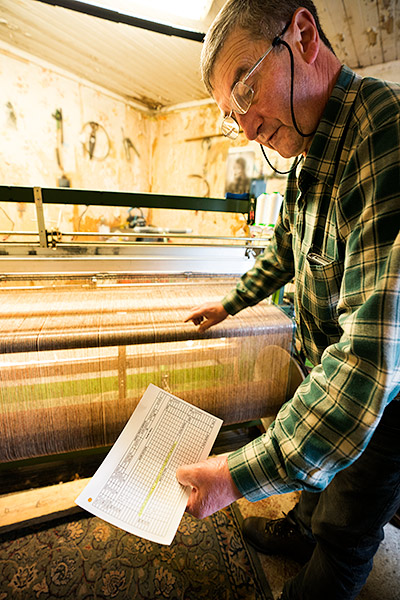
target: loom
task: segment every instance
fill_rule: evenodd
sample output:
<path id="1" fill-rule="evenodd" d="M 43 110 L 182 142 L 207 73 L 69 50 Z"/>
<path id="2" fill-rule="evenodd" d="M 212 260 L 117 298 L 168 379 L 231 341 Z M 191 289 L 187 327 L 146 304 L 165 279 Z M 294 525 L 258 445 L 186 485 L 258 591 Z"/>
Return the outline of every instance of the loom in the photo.
<path id="1" fill-rule="evenodd" d="M 193 325 L 184 321 L 191 308 L 202 303 L 221 299 L 234 285 L 240 275 L 250 267 L 265 241 L 248 238 L 203 238 L 179 234 L 161 234 L 161 241 L 147 240 L 143 233 L 139 243 L 133 233 L 122 240 L 102 240 L 98 234 L 50 231 L 46 228 L 43 207 L 46 203 L 64 204 L 130 206 L 239 212 L 250 216 L 254 208 L 245 200 L 225 200 L 82 190 L 0 187 L 0 202 L 35 202 L 39 230 L 32 232 L 0 232 L 8 237 L 0 245 L 0 383 L 1 463 L 112 445 L 150 382 L 224 419 L 224 425 L 244 423 L 273 415 L 293 391 L 292 320 L 276 305 L 266 301 L 244 311 L 202 334 Z"/>

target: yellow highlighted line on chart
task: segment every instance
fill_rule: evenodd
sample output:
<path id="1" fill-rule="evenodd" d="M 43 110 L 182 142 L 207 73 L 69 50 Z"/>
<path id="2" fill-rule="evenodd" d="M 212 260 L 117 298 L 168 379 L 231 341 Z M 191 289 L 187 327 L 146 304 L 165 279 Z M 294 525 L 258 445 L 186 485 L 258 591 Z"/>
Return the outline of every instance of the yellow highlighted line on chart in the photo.
<path id="1" fill-rule="evenodd" d="M 170 450 L 166 458 L 165 459 L 163 464 L 149 492 L 140 509 L 139 513 L 139 517 L 141 516 L 156 487 L 160 479 L 175 448 L 177 444 L 177 441 L 175 441 Z"/>

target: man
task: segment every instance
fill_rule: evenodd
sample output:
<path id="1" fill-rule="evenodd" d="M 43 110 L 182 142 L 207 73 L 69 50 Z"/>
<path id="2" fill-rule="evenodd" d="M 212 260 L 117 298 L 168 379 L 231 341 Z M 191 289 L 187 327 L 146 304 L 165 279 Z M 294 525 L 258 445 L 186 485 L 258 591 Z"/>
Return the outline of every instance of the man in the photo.
<path id="1" fill-rule="evenodd" d="M 298 552 L 307 562 L 297 576 L 285 584 L 282 600 L 350 600 L 356 597 L 366 580 L 386 524 L 400 505 L 400 386 L 400 213 L 400 86 L 369 78 L 362 79 L 338 61 L 321 29 L 314 5 L 310 0 L 228 0 L 205 38 L 202 59 L 203 80 L 224 114 L 223 132 L 233 138 L 241 127 L 248 138 L 277 151 L 284 157 L 302 156 L 305 160 L 289 173 L 286 195 L 270 246 L 222 303 L 202 305 L 187 317 L 204 330 L 271 294 L 294 276 L 297 335 L 314 368 L 263 436 L 227 457 L 215 457 L 201 463 L 181 467 L 176 474 L 181 484 L 193 486 L 187 510 L 201 519 L 243 495 L 252 501 L 293 490 L 302 490 L 299 502 L 287 518 L 274 523 L 261 518 L 245 520 L 244 533 L 261 552 Z"/>

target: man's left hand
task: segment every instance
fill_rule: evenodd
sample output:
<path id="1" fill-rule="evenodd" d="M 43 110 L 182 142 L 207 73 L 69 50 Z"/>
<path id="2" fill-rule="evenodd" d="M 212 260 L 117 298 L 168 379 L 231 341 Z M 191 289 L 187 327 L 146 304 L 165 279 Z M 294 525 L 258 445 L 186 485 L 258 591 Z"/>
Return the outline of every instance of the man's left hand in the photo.
<path id="1" fill-rule="evenodd" d="M 190 485 L 192 489 L 187 506 L 187 512 L 200 519 L 205 518 L 243 496 L 237 488 L 229 472 L 227 460 L 227 455 L 220 455 L 195 464 L 182 466 L 178 468 L 176 475 L 178 480 L 182 485 L 186 486 Z"/>

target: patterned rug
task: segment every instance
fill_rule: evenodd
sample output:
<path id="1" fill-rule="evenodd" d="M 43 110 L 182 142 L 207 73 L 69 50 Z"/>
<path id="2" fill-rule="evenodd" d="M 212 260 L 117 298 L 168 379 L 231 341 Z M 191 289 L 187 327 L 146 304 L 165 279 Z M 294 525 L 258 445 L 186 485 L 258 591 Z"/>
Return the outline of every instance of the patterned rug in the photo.
<path id="1" fill-rule="evenodd" d="M 256 554 L 244 542 L 240 529 L 241 516 L 237 507 L 233 505 L 200 522 L 185 513 L 172 546 L 162 546 L 134 536 L 86 513 L 16 532 L 0 535 L 0 600 L 51 600 L 59 599 L 82 600 L 167 600 L 273 600 Z"/>

